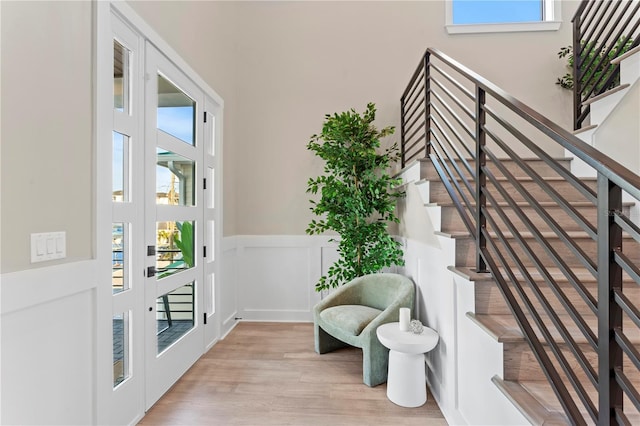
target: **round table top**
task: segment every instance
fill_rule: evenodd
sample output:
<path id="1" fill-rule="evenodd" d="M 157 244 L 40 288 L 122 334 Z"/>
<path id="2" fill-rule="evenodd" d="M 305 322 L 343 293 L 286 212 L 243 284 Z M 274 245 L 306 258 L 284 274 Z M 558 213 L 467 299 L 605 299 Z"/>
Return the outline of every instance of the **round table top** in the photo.
<path id="1" fill-rule="evenodd" d="M 433 349 L 439 340 L 439 336 L 436 331 L 425 326 L 422 334 L 416 334 L 410 331 L 400 331 L 398 322 L 393 322 L 379 326 L 376 331 L 377 336 L 379 340 L 385 347 L 402 353 L 413 354 L 418 354 L 427 352 Z"/>

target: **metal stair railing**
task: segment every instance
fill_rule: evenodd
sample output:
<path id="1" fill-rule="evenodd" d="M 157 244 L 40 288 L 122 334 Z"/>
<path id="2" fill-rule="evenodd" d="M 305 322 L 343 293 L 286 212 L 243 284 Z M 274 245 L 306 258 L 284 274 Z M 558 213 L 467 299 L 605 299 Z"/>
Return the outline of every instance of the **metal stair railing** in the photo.
<path id="1" fill-rule="evenodd" d="M 628 50 L 640 44 L 640 3 L 636 0 L 582 0 L 572 19 L 573 29 L 573 37 L 572 48 L 573 53 L 574 129 L 581 129 L 590 112 L 590 106 L 584 103 L 589 99 L 603 93 L 619 84 L 619 65 L 609 62 Z"/>
<path id="2" fill-rule="evenodd" d="M 584 424 L 591 421 L 600 424 L 628 423 L 640 413 L 640 396 L 638 392 L 640 304 L 631 293 L 640 285 L 640 227 L 625 214 L 622 194 L 638 203 L 640 199 L 640 177 L 595 149 L 483 78 L 438 50 L 427 49 L 401 98 L 401 149 L 403 166 L 425 157 L 430 160 L 476 247 L 475 269 L 491 273 L 571 423 Z M 546 152 L 553 146 L 567 150 L 592 168 L 598 178 L 586 181 L 573 175 L 566 165 Z M 598 210 L 596 219 L 590 218 L 582 204 Z M 524 213 L 523 206 L 533 209 L 533 213 Z M 543 169 L 532 167 L 536 161 Z"/>

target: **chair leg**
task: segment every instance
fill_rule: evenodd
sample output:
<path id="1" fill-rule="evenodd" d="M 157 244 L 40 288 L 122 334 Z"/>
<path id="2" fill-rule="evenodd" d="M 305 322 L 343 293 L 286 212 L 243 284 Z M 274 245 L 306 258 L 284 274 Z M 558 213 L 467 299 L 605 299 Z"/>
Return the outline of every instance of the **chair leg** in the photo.
<path id="1" fill-rule="evenodd" d="M 368 386 L 373 387 L 381 384 L 387 381 L 389 349 L 387 348 L 379 342 L 374 332 L 370 339 L 365 342 L 362 349 L 363 351 L 363 382 Z"/>
<path id="2" fill-rule="evenodd" d="M 325 331 L 316 323 L 314 325 L 315 349 L 316 353 L 321 354 L 327 353 L 350 345 L 341 341 L 332 336 Z"/>

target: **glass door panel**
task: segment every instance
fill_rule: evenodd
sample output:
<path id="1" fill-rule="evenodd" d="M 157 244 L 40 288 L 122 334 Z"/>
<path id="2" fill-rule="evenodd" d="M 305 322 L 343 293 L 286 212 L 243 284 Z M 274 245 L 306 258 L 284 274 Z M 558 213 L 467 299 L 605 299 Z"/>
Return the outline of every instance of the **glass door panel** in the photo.
<path id="1" fill-rule="evenodd" d="M 159 297 L 156 302 L 157 338 L 157 354 L 161 353 L 177 341 L 194 327 L 195 321 L 195 287 L 193 282 L 181 287 Z"/>
<path id="2" fill-rule="evenodd" d="M 202 140 L 203 122 L 195 119 L 202 114 L 202 91 L 152 46 L 148 44 L 147 73 L 150 77 L 147 87 L 146 133 L 145 146 L 146 183 L 145 204 L 145 243 L 156 248 L 147 263 L 148 271 L 145 291 L 148 313 L 145 322 L 147 352 L 146 375 L 147 389 L 146 402 L 148 408 L 191 366 L 204 350 L 202 315 L 203 309 L 202 288 L 204 279 L 202 262 L 197 260 L 202 255 L 203 233 L 203 152 L 197 141 Z"/>
<path id="3" fill-rule="evenodd" d="M 156 275 L 158 280 L 193 267 L 194 267 L 194 255 L 195 247 L 194 234 L 195 228 L 194 221 L 169 221 L 165 222 L 157 222 Z"/>
<path id="4" fill-rule="evenodd" d="M 158 73 L 157 128 L 191 145 L 195 145 L 196 102 L 190 97 L 166 78 Z"/>
<path id="5" fill-rule="evenodd" d="M 121 384 L 130 376 L 129 371 L 130 359 L 129 342 L 129 312 L 121 312 L 123 313 L 114 314 L 112 322 L 113 332 L 113 386 L 114 388 Z"/>
<path id="6" fill-rule="evenodd" d="M 195 161 L 161 148 L 157 148 L 156 173 L 156 185 L 157 191 L 156 203 L 159 204 L 189 206 L 195 206 Z"/>

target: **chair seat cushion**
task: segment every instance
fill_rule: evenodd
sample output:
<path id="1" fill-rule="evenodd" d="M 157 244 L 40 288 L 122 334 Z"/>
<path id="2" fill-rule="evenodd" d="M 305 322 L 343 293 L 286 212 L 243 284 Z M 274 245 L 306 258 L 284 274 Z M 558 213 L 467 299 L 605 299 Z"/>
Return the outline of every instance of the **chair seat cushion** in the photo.
<path id="1" fill-rule="evenodd" d="M 340 305 L 325 309 L 319 314 L 323 321 L 332 326 L 341 329 L 346 333 L 357 337 L 367 325 L 383 311 L 363 305 Z"/>

